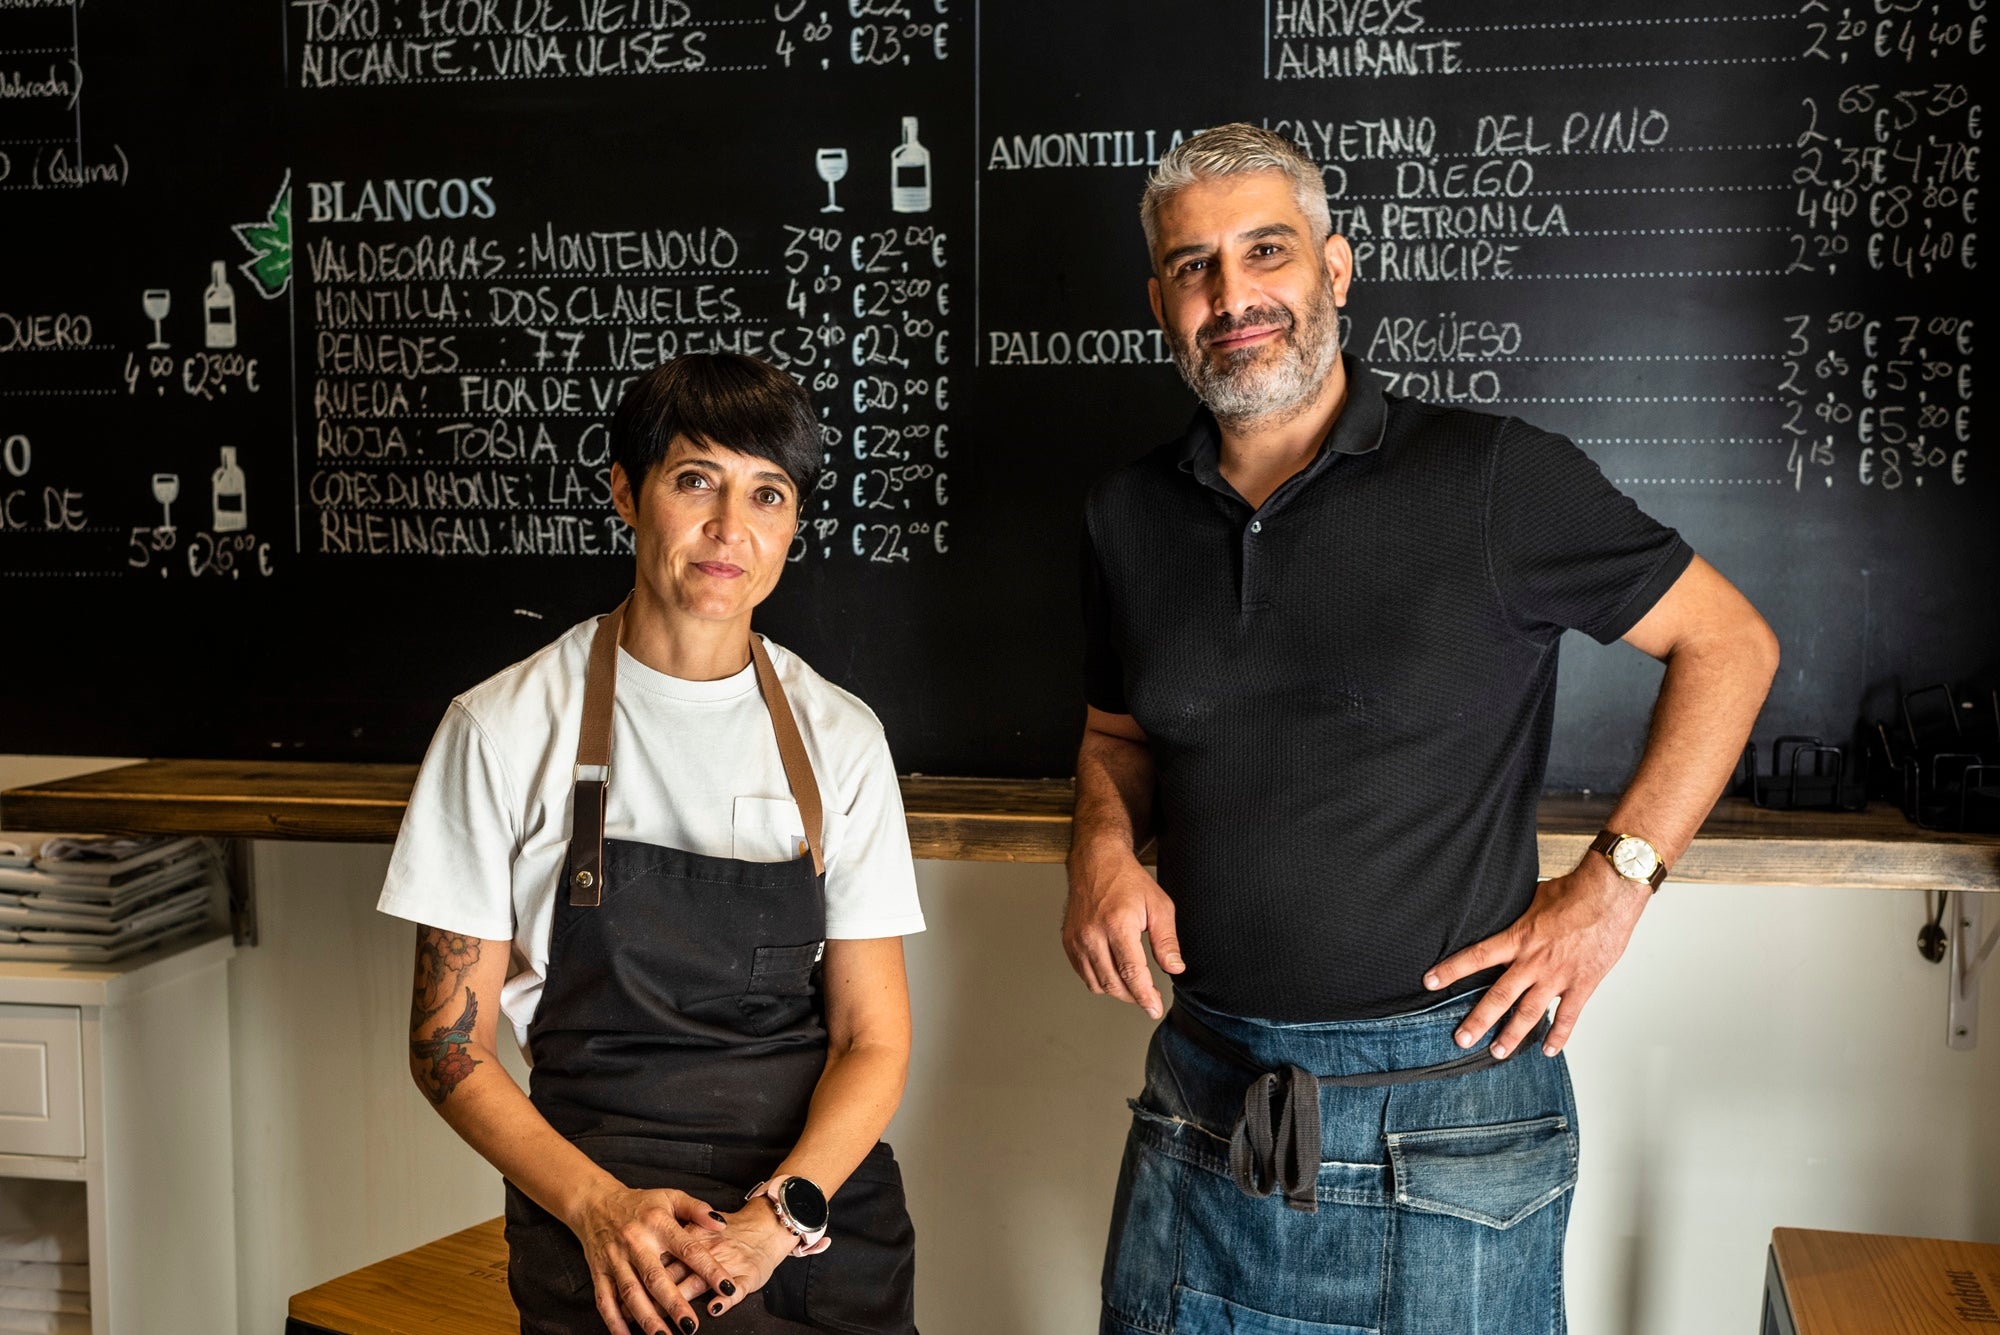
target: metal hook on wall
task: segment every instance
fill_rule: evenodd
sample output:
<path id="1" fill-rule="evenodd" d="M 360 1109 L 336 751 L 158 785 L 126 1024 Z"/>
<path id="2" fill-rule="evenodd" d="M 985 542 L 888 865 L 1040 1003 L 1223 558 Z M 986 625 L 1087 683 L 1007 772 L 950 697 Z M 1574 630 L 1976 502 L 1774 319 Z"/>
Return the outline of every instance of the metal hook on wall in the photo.
<path id="1" fill-rule="evenodd" d="M 1927 961 L 1935 964 L 1944 961 L 1948 948 L 1948 938 L 1944 923 L 1951 896 L 1949 891 L 1926 891 L 1926 904 L 1935 903 L 1936 907 L 1919 932 L 1917 942 L 1920 955 Z"/>

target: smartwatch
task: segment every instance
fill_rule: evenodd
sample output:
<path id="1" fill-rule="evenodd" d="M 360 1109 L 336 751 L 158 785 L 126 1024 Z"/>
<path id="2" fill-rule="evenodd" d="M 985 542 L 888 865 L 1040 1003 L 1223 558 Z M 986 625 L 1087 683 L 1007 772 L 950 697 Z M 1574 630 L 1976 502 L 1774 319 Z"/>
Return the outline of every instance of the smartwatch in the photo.
<path id="1" fill-rule="evenodd" d="M 759 1184 L 745 1196 L 746 1202 L 761 1196 L 770 1200 L 779 1223 L 799 1240 L 791 1256 L 810 1256 L 826 1250 L 832 1244 L 827 1232 L 830 1213 L 826 1196 L 820 1187 L 807 1178 L 787 1174 Z"/>
<path id="2" fill-rule="evenodd" d="M 1636 835 L 1616 833 L 1608 829 L 1600 831 L 1589 847 L 1592 851 L 1604 854 L 1620 877 L 1647 885 L 1655 892 L 1667 874 L 1666 865 L 1656 849 L 1646 840 Z"/>

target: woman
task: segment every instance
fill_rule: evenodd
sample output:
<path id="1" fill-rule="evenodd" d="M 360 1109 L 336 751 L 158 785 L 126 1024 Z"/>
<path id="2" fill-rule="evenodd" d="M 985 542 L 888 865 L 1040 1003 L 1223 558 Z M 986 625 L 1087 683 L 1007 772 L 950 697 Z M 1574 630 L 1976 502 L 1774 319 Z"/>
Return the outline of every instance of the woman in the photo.
<path id="1" fill-rule="evenodd" d="M 777 583 L 822 459 L 818 422 L 803 391 L 784 373 L 743 356 L 681 357 L 639 379 L 612 422 L 612 500 L 635 537 L 636 585 L 626 602 L 455 700 L 428 751 L 393 855 L 380 909 L 420 924 L 409 1052 L 413 1074 L 449 1125 L 506 1176 L 510 1283 L 527 1335 L 639 1334 L 818 1330 L 912 1332 L 913 1237 L 892 1152 L 878 1140 L 902 1093 L 910 1022 L 900 936 L 923 929 L 895 772 L 879 722 L 864 705 L 749 629 L 752 612 Z M 534 1065 L 527 1096 L 495 1061 L 496 996 Z"/>

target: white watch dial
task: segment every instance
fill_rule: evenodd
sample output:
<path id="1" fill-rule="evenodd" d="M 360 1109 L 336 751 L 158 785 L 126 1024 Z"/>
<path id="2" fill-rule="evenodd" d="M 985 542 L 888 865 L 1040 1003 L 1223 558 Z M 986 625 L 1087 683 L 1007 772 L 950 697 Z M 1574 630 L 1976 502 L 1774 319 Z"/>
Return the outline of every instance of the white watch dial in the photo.
<path id="1" fill-rule="evenodd" d="M 1649 879 L 1661 864 L 1658 854 L 1647 841 L 1631 836 L 1621 837 L 1612 847 L 1610 857 L 1615 870 L 1622 876 L 1628 879 L 1644 881 Z"/>

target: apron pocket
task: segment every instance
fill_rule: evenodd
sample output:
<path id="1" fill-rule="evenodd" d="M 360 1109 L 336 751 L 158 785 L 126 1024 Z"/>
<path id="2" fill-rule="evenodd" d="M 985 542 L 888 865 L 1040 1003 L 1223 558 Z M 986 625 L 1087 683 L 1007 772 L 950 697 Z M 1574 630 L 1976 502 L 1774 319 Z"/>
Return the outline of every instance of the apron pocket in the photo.
<path id="1" fill-rule="evenodd" d="M 824 1253 L 787 1264 L 802 1267 L 802 1275 L 795 1276 L 797 1309 L 791 1306 L 794 1294 L 766 1298 L 774 1314 L 845 1335 L 915 1335 L 913 1304 L 914 1282 L 914 1231 L 906 1207 L 900 1172 L 888 1143 L 879 1141 L 830 1202 L 833 1248 Z"/>
<path id="2" fill-rule="evenodd" d="M 817 983 L 824 943 L 816 942 L 793 946 L 760 946 L 755 949 L 750 975 L 743 994 L 737 1000 L 742 1031 L 752 1036 L 767 1036 L 800 1025 L 817 1011 L 819 991 Z"/>
<path id="3" fill-rule="evenodd" d="M 823 958 L 824 942 L 814 942 L 795 946 L 760 946 L 755 948 L 751 973 L 746 991 L 753 994 L 776 996 L 798 996 L 814 994 L 813 974 Z"/>
<path id="4" fill-rule="evenodd" d="M 1492 1125 L 1390 1133 L 1386 1138 L 1393 1169 L 1396 1204 L 1409 1208 L 1452 1216 L 1497 1229 L 1511 1228 L 1574 1186 L 1577 1179 L 1577 1144 L 1568 1119 L 1560 1115 Z"/>

